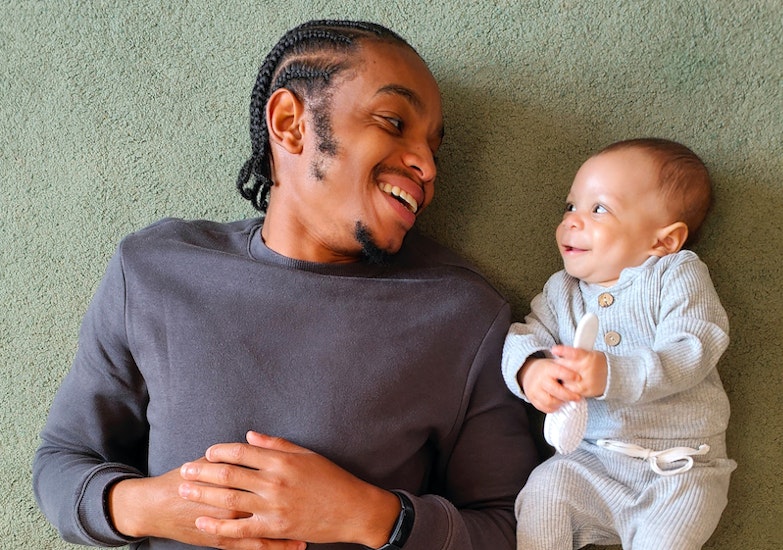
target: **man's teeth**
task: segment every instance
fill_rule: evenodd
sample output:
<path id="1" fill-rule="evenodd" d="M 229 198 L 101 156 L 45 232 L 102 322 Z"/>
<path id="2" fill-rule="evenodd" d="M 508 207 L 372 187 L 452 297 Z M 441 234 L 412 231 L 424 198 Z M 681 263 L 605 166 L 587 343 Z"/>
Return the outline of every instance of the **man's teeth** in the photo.
<path id="1" fill-rule="evenodd" d="M 381 190 L 386 193 L 401 199 L 407 206 L 409 210 L 415 214 L 418 209 L 418 203 L 410 194 L 396 186 L 387 183 L 380 186 Z"/>

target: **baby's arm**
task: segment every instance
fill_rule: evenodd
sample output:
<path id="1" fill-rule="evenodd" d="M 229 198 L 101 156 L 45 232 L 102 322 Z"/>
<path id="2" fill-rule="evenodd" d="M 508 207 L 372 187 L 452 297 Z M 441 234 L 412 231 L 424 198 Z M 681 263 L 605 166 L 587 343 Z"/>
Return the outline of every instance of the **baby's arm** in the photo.
<path id="1" fill-rule="evenodd" d="M 650 403 L 691 389 L 704 382 L 708 376 L 714 376 L 717 363 L 728 344 L 728 319 L 710 279 L 707 268 L 694 254 L 677 255 L 677 261 L 663 271 L 659 290 L 651 298 L 656 321 L 654 338 L 650 346 L 639 345 L 635 349 L 613 350 L 607 349 L 609 372 L 605 395 L 607 399 L 628 404 Z M 719 380 L 706 383 L 715 385 Z"/>
<path id="2" fill-rule="evenodd" d="M 564 292 L 557 273 L 545 286 L 544 291 L 532 300 L 530 314 L 525 317 L 524 323 L 513 323 L 509 329 L 504 346 L 502 358 L 502 373 L 507 386 L 516 395 L 528 401 L 541 411 L 547 413 L 557 410 L 566 402 L 581 399 L 580 395 L 564 386 L 560 381 L 566 381 L 570 384 L 574 383 L 578 377 L 574 372 L 560 365 L 554 360 L 548 357 L 550 348 L 559 344 L 559 321 L 556 309 L 547 297 L 549 286 L 554 281 L 556 296 L 562 296 Z"/>

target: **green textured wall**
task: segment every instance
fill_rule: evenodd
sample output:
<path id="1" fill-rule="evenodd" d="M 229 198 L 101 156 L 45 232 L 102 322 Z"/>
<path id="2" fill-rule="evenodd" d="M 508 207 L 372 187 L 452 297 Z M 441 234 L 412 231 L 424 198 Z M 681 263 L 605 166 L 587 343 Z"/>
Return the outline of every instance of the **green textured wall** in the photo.
<path id="1" fill-rule="evenodd" d="M 587 154 L 615 139 L 654 134 L 685 141 L 707 161 L 716 182 L 717 204 L 698 252 L 709 265 L 732 322 L 732 344 L 719 366 L 734 409 L 727 444 L 739 467 L 733 477 L 729 505 L 708 549 L 781 549 L 783 430 L 781 391 L 782 288 L 783 136 L 783 5 L 777 0 L 593 1 L 560 0 L 515 2 L 295 0 L 287 2 L 21 1 L 0 0 L 0 369 L 0 547 L 16 549 L 66 548 L 36 509 L 30 490 L 30 461 L 51 399 L 73 356 L 80 319 L 119 237 L 165 215 L 227 220 L 254 214 L 233 192 L 234 175 L 247 154 L 246 115 L 249 92 L 263 54 L 286 28 L 314 16 L 374 19 L 398 30 L 419 49 L 442 84 L 448 126 L 437 199 L 422 221 L 423 229 L 467 255 L 511 298 L 518 317 L 559 262 L 552 234 L 572 175 Z"/>

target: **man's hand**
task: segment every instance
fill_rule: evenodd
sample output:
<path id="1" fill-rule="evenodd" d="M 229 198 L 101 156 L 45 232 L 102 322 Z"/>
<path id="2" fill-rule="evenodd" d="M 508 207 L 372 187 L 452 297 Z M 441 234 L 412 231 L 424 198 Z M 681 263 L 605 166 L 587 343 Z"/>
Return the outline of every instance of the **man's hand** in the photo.
<path id="1" fill-rule="evenodd" d="M 322 456 L 283 439 L 249 432 L 247 438 L 249 444 L 231 443 L 214 445 L 206 451 L 206 460 L 187 463 L 181 469 L 182 478 L 187 481 L 179 485 L 179 494 L 189 502 L 209 506 L 214 510 L 247 511 L 251 516 L 232 518 L 224 514 L 204 513 L 196 521 L 197 527 L 207 533 L 226 538 L 262 538 L 300 540 L 312 542 L 353 542 L 376 548 L 386 542 L 400 509 L 399 500 L 394 494 L 371 485 L 357 478 Z"/>
<path id="2" fill-rule="evenodd" d="M 122 480 L 115 484 L 109 491 L 109 512 L 116 530 L 127 536 L 135 538 L 157 537 L 171 539 L 193 545 L 235 550 L 248 550 L 262 548 L 270 550 L 304 550 L 305 544 L 298 541 L 245 539 L 226 538 L 199 530 L 196 525 L 196 518 L 206 515 L 217 518 L 235 518 L 248 517 L 250 514 L 235 510 L 220 509 L 209 505 L 183 499 L 177 492 L 182 481 L 179 468 L 162 475 L 155 477 Z M 199 462 L 207 462 L 203 459 Z"/>

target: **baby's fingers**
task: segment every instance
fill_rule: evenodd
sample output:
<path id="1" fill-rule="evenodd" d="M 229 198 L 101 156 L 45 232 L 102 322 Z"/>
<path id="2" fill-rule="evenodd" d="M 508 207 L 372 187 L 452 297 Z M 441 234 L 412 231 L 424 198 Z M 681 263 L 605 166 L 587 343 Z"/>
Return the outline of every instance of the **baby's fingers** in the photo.
<path id="1" fill-rule="evenodd" d="M 539 410 L 545 413 L 550 413 L 555 411 L 568 401 L 574 401 L 580 399 L 580 395 L 566 388 L 559 380 L 550 378 L 544 381 L 537 389 L 534 395 L 529 394 L 528 397 L 533 405 Z"/>
<path id="2" fill-rule="evenodd" d="M 566 360 L 577 360 L 584 357 L 589 351 L 564 345 L 557 345 L 552 347 L 550 351 L 555 357 L 555 362 L 559 359 Z"/>

